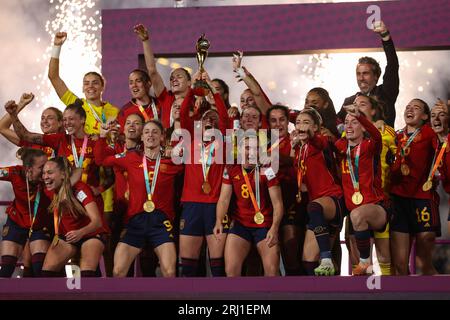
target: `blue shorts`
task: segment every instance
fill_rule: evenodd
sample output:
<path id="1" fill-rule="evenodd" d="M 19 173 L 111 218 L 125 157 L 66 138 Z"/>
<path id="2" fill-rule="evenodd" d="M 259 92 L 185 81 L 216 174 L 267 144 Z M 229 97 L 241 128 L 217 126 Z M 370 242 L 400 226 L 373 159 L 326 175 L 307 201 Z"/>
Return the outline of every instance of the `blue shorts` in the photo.
<path id="1" fill-rule="evenodd" d="M 423 199 L 407 198 L 395 195 L 392 195 L 392 201 L 393 213 L 390 224 L 390 230 L 403 233 L 415 234 L 425 232 L 435 232 L 437 237 L 441 236 L 441 227 L 439 213 L 439 200 L 437 196 L 432 199 Z"/>
<path id="2" fill-rule="evenodd" d="M 333 196 L 327 196 L 332 199 L 335 205 L 336 211 L 335 217 L 330 221 L 328 222 L 329 232 L 331 234 L 335 234 L 340 232 L 342 228 L 344 219 L 348 214 L 348 210 L 345 204 L 345 200 L 344 196 L 339 197 Z M 311 230 L 309 225 L 307 223 L 307 228 Z"/>
<path id="3" fill-rule="evenodd" d="M 75 246 L 79 249 L 81 249 L 82 245 L 89 240 L 93 239 L 97 239 L 103 243 L 106 247 L 107 241 L 107 235 L 105 234 L 99 234 L 84 238 L 83 238 L 79 241 L 75 243 L 69 243 L 74 246 Z M 63 235 L 58 235 L 58 238 L 64 241 L 66 241 L 66 237 Z"/>
<path id="4" fill-rule="evenodd" d="M 290 225 L 294 225 L 300 227 L 305 226 L 307 221 L 307 205 L 309 201 L 307 192 L 301 192 L 301 202 L 298 204 L 296 199 L 289 207 L 285 207 L 284 210 L 285 210 L 280 226 Z"/>
<path id="5" fill-rule="evenodd" d="M 156 210 L 150 213 L 142 212 L 132 217 L 128 222 L 122 232 L 120 242 L 124 243 L 137 248 L 141 249 L 148 244 L 155 248 L 165 243 L 174 242 L 173 227 L 171 222 L 163 212 L 159 210 Z"/>
<path id="6" fill-rule="evenodd" d="M 209 235 L 213 234 L 213 230 L 215 225 L 216 219 L 216 203 L 208 203 L 188 202 L 184 202 L 183 205 L 183 210 L 181 215 L 180 224 L 180 235 L 198 236 L 202 236 Z M 229 226 L 229 219 L 227 214 L 222 222 L 223 226 L 223 232 L 228 234 Z"/>
<path id="7" fill-rule="evenodd" d="M 236 220 L 232 220 L 231 226 L 229 232 L 230 233 L 234 234 L 242 238 L 255 245 L 266 238 L 269 228 L 263 227 L 262 228 L 246 227 L 244 226 Z"/>
<path id="8" fill-rule="evenodd" d="M 3 227 L 2 236 L 2 240 L 11 241 L 23 246 L 24 246 L 29 238 L 30 242 L 38 240 L 42 240 L 51 241 L 52 236 L 51 232 L 46 228 L 41 229 L 37 230 L 33 230 L 30 239 L 29 236 L 29 229 L 21 227 L 8 217 L 6 222 Z"/>

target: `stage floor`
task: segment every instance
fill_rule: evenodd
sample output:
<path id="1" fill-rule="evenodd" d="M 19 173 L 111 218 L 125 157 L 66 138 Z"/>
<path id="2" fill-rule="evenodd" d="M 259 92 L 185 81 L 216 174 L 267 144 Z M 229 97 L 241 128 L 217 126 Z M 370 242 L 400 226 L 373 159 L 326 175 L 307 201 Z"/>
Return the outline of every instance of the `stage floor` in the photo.
<path id="1" fill-rule="evenodd" d="M 176 278 L 172 279 L 152 278 L 127 278 L 123 279 L 97 278 L 68 279 L 64 278 L 41 279 L 0 279 L 0 299 L 71 299 L 130 299 L 134 300 L 145 299 L 209 300 L 214 299 L 240 300 L 317 299 L 438 299 L 450 299 L 450 275 L 435 276 L 383 277 L 377 279 L 365 277 L 331 277 L 327 278 L 311 277 L 288 277 L 266 278 L 261 277 L 237 278 Z"/>

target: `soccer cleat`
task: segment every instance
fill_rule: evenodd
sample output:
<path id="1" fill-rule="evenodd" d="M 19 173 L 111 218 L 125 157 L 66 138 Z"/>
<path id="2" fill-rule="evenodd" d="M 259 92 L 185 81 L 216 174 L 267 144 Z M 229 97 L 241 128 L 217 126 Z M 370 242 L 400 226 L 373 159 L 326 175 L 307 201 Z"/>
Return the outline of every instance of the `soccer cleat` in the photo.
<path id="1" fill-rule="evenodd" d="M 323 259 L 318 267 L 314 269 L 314 272 L 316 276 L 333 276 L 335 273 L 335 269 L 333 263 L 328 258 L 327 260 Z"/>
<path id="2" fill-rule="evenodd" d="M 360 276 L 371 275 L 372 273 L 372 265 L 369 263 L 358 262 L 360 263 L 354 267 L 352 271 L 353 275 L 356 276 Z"/>

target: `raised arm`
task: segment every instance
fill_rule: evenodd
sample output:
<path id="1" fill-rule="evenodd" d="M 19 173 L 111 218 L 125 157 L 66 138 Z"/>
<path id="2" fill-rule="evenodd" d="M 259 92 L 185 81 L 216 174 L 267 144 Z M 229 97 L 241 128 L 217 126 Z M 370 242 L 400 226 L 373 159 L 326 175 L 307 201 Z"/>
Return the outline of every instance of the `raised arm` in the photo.
<path id="1" fill-rule="evenodd" d="M 48 77 L 57 94 L 59 98 L 62 98 L 65 93 L 69 90 L 64 81 L 60 78 L 59 69 L 59 59 L 61 47 L 67 39 L 67 32 L 59 32 L 55 34 L 54 45 L 52 50 L 52 54 L 49 65 Z"/>
<path id="2" fill-rule="evenodd" d="M 152 86 L 156 96 L 159 97 L 165 88 L 163 80 L 156 67 L 156 61 L 151 44 L 149 37 L 149 33 L 146 27 L 141 24 L 139 24 L 134 27 L 134 31 L 141 41 L 142 41 L 145 60 L 146 65 L 148 73 L 152 83 Z"/>
<path id="3" fill-rule="evenodd" d="M 260 85 L 250 72 L 246 68 L 241 66 L 242 56 L 242 52 L 239 52 L 239 55 L 233 55 L 233 71 L 236 73 L 239 80 L 243 80 L 252 93 L 254 97 L 256 103 L 259 108 L 264 116 L 266 115 L 268 111 L 271 106 L 271 104 L 265 93 L 263 91 Z"/>
<path id="4" fill-rule="evenodd" d="M 202 75 L 202 79 L 205 80 L 209 87 L 213 95 L 216 109 L 219 115 L 219 128 L 223 135 L 224 134 L 225 134 L 227 128 L 233 128 L 229 126 L 232 125 L 231 120 L 229 117 L 225 104 L 220 94 L 215 88 L 213 85 L 211 80 L 207 72 L 205 71 Z"/>
<path id="5" fill-rule="evenodd" d="M 18 117 L 18 112 L 19 106 L 13 101 L 9 101 L 5 106 L 6 110 L 10 116 L 15 131 L 19 139 L 30 143 L 43 145 L 43 134 L 29 132 L 22 124 Z"/>
<path id="6" fill-rule="evenodd" d="M 399 93 L 399 62 L 395 47 L 389 31 L 383 21 L 375 22 L 374 32 L 379 34 L 382 39 L 383 48 L 386 55 L 387 63 L 383 77 L 382 89 L 384 93 L 385 97 L 389 97 L 389 103 L 385 105 L 388 107 L 384 111 L 387 124 L 393 127 L 395 123 L 396 111 L 394 105 Z"/>
<path id="7" fill-rule="evenodd" d="M 189 111 L 192 104 L 192 99 L 194 95 L 194 91 L 191 89 L 189 89 L 188 92 L 184 98 L 180 109 L 180 125 L 182 129 L 184 129 L 188 130 L 191 135 L 192 139 L 194 135 L 194 123 L 193 119 L 189 116 Z"/>
<path id="8" fill-rule="evenodd" d="M 0 120 L 0 134 L 4 136 L 9 141 L 17 146 L 21 145 L 20 144 L 20 139 L 15 132 L 11 129 L 10 128 L 12 124 L 12 120 L 9 114 L 7 112 Z M 34 99 L 34 95 L 31 93 L 23 93 L 20 100 L 18 104 L 18 112 L 19 112 Z"/>

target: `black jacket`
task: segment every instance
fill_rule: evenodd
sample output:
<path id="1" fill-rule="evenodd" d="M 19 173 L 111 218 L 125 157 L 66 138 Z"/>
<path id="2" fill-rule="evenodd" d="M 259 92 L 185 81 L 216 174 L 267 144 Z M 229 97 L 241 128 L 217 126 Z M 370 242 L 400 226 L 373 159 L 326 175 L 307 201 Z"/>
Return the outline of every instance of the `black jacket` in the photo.
<path id="1" fill-rule="evenodd" d="M 394 44 L 392 38 L 387 41 L 382 41 L 387 60 L 387 64 L 386 66 L 382 84 L 375 87 L 369 94 L 371 96 L 376 96 L 383 102 L 385 107 L 384 112 L 386 124 L 394 128 L 396 114 L 395 107 L 395 103 L 399 93 L 399 77 L 398 73 L 399 69 L 399 63 Z M 344 100 L 343 106 L 352 104 L 356 97 L 356 93 L 355 95 L 348 97 Z M 338 114 L 339 120 L 344 121 L 345 120 L 346 112 L 342 107 Z"/>

